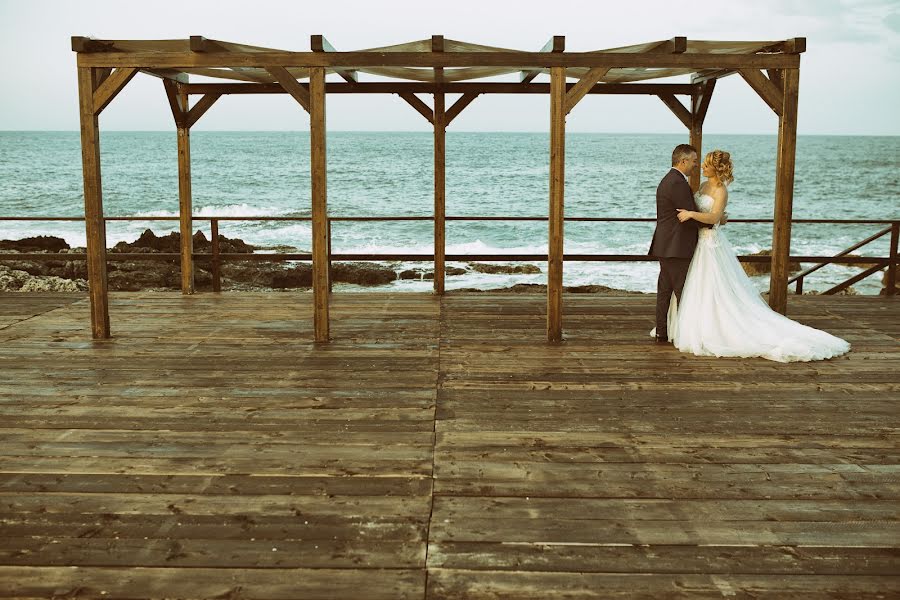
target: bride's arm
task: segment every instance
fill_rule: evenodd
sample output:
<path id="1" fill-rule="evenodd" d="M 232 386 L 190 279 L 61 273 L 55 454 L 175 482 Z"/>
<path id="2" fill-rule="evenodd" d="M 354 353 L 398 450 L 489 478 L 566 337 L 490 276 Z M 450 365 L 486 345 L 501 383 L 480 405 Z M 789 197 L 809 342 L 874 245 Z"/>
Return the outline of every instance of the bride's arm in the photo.
<path id="1" fill-rule="evenodd" d="M 702 212 L 679 209 L 677 216 L 680 222 L 684 222 L 690 219 L 693 219 L 699 222 L 709 224 L 716 224 L 722 222 L 727 200 L 727 191 L 723 190 L 716 190 L 713 195 L 714 203 L 711 211 L 707 213 Z"/>

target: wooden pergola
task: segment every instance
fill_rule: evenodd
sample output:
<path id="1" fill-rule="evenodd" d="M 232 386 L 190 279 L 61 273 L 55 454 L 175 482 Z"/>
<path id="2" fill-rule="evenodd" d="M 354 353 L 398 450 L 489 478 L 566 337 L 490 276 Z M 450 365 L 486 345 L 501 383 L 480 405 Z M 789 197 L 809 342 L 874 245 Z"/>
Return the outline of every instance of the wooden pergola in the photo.
<path id="1" fill-rule="evenodd" d="M 231 94 L 289 94 L 309 113 L 311 151 L 312 255 L 315 342 L 329 340 L 329 305 L 325 111 L 327 93 L 398 94 L 434 126 L 434 293 L 444 294 L 445 248 L 445 131 L 455 118 L 481 94 L 550 94 L 550 175 L 547 306 L 547 337 L 550 342 L 562 341 L 562 305 L 565 118 L 586 94 L 637 94 L 658 96 L 689 131 L 690 142 L 701 153 L 703 124 L 717 79 L 738 73 L 778 116 L 778 146 L 769 304 L 783 314 L 786 306 L 796 140 L 800 55 L 805 49 L 805 37 L 779 41 L 694 41 L 683 37 L 591 52 L 565 52 L 565 37 L 555 36 L 536 53 L 448 40 L 441 37 L 351 52 L 337 52 L 322 35 L 311 36 L 311 52 L 293 52 L 208 39 L 197 35 L 181 40 L 100 40 L 73 36 L 72 46 L 77 58 L 92 333 L 96 340 L 110 337 L 106 260 L 106 239 L 102 200 L 98 116 L 139 71 L 162 79 L 178 131 L 182 293 L 194 294 L 190 157 L 190 129 L 221 96 Z M 518 73 L 519 82 L 485 82 L 478 79 Z M 690 74 L 690 84 L 646 81 Z M 228 81 L 212 83 L 189 83 L 189 74 Z M 389 81 L 359 82 L 359 72 L 393 79 Z M 462 94 L 451 106 L 446 107 L 446 94 Z M 537 75 L 550 74 L 550 83 L 534 83 Z M 327 73 L 336 73 L 342 81 L 325 83 Z M 433 95 L 430 107 L 415 94 Z M 695 190 L 700 182 L 697 172 L 690 181 Z M 201 96 L 192 106 L 188 97 Z"/>

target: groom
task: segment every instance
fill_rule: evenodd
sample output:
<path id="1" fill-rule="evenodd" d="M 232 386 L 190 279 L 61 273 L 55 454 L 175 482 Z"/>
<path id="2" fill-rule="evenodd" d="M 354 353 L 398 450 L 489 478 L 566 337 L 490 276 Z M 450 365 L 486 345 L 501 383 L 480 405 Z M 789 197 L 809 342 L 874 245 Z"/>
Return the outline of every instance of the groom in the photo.
<path id="1" fill-rule="evenodd" d="M 688 179 L 697 167 L 698 155 L 696 149 L 687 144 L 680 144 L 674 150 L 672 156 L 672 167 L 659 184 L 656 194 L 657 224 L 648 254 L 659 259 L 660 267 L 657 289 L 656 324 L 656 341 L 660 343 L 668 342 L 667 317 L 673 291 L 679 303 L 690 263 L 698 240 L 698 226 L 711 227 L 692 219 L 681 223 L 677 218 L 677 209 L 698 211 Z"/>

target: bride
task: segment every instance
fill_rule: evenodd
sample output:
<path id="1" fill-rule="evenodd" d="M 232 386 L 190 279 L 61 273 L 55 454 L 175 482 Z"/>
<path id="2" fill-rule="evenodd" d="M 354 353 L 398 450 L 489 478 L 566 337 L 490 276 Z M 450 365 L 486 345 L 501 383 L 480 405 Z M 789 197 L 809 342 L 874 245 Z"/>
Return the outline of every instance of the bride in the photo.
<path id="1" fill-rule="evenodd" d="M 728 201 L 727 185 L 733 181 L 733 167 L 729 153 L 716 149 L 706 155 L 702 165 L 702 173 L 706 178 L 696 195 L 697 211 L 677 209 L 680 223 L 691 219 L 714 226 L 699 229 L 699 238 L 688 271 L 680 302 L 672 302 L 667 319 L 669 336 L 679 350 L 705 356 L 760 357 L 779 362 L 808 361 L 827 359 L 849 352 L 849 343 L 828 333 L 795 322 L 769 308 L 741 267 L 735 253 L 719 225 Z"/>

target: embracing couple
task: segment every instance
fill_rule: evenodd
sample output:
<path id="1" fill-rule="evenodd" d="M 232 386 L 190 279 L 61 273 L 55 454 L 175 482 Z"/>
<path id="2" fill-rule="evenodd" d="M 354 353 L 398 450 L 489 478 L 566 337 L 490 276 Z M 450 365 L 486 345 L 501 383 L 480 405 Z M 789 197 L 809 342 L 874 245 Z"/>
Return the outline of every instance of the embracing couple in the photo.
<path id="1" fill-rule="evenodd" d="M 740 265 L 735 253 L 721 229 L 725 222 L 725 211 L 728 201 L 728 186 L 733 180 L 733 166 L 729 153 L 719 150 L 708 153 L 700 166 L 704 178 L 695 197 L 687 180 L 698 166 L 698 154 L 692 146 L 683 143 L 675 148 L 672 155 L 672 167 L 659 184 L 656 195 L 657 223 L 649 253 L 660 261 L 660 270 L 657 289 L 656 328 L 650 333 L 658 343 L 672 342 L 680 351 L 707 356 L 758 357 L 781 362 L 823 360 L 849 352 L 849 343 L 825 332 L 797 323 L 770 309 Z"/>

